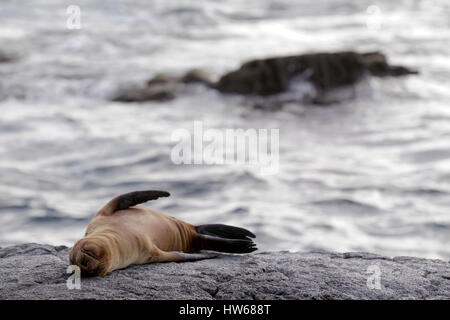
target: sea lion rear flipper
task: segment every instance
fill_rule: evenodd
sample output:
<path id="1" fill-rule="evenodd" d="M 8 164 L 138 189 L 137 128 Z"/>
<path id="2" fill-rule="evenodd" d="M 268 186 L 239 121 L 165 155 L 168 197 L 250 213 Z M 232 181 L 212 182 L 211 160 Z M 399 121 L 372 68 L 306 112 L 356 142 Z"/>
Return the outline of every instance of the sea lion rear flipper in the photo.
<path id="1" fill-rule="evenodd" d="M 219 237 L 207 235 L 198 234 L 198 240 L 200 240 L 200 250 L 206 250 L 222 252 L 231 253 L 249 253 L 257 250 L 256 245 L 251 239 L 230 239 Z"/>
<path id="2" fill-rule="evenodd" d="M 167 197 L 171 194 L 165 191 L 153 190 L 148 190 L 146 191 L 137 191 L 121 195 L 114 198 L 97 213 L 97 215 L 111 215 L 116 211 L 128 209 L 129 207 L 137 205 L 151 200 L 155 200 L 161 197 Z"/>
<path id="3" fill-rule="evenodd" d="M 254 234 L 248 230 L 243 228 L 220 224 L 208 224 L 204 225 L 200 225 L 195 227 L 200 243 L 200 248 L 203 250 L 208 250 L 232 253 L 249 253 L 257 250 L 255 243 L 253 242 L 251 238 L 256 238 Z"/>

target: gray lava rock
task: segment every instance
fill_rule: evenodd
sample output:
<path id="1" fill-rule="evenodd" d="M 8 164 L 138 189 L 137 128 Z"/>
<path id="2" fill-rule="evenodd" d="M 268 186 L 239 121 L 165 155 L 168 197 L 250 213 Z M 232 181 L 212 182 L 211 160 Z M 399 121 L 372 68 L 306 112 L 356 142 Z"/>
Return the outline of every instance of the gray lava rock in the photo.
<path id="1" fill-rule="evenodd" d="M 69 248 L 62 246 L 57 247 L 30 243 L 0 249 L 0 299 L 450 299 L 450 263 L 442 261 L 409 257 L 390 258 L 367 253 L 331 253 L 327 252 L 307 253 L 270 252 L 243 255 L 222 255 L 218 258 L 187 263 L 170 263 L 139 265 L 116 271 L 104 277 L 81 278 L 81 288 L 69 290 L 66 283 L 71 274 L 67 273 Z M 380 281 L 375 280 L 378 275 Z"/>

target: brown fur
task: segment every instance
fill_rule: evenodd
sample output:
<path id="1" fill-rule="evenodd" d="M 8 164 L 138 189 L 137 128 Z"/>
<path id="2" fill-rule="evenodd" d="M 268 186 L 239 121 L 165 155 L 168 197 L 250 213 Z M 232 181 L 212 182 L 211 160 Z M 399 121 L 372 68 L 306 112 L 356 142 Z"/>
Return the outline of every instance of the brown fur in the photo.
<path id="1" fill-rule="evenodd" d="M 198 251 L 198 235 L 192 225 L 154 210 L 138 206 L 134 206 L 124 210 L 114 211 L 117 207 L 118 197 L 116 197 L 97 213 L 88 226 L 85 236 L 74 245 L 69 254 L 69 262 L 79 266 L 83 274 L 103 276 L 115 270 L 124 268 L 133 264 L 142 264 L 155 262 L 176 261 L 183 260 L 175 251 L 180 251 L 188 253 Z"/>

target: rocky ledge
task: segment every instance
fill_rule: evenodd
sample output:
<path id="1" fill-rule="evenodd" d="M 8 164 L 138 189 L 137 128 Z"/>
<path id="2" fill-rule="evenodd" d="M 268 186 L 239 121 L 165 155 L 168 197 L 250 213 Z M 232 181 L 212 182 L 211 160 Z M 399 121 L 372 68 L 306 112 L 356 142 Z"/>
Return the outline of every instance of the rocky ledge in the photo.
<path id="1" fill-rule="evenodd" d="M 68 265 L 67 258 L 69 247 L 44 245 L 33 243 L 0 248 L 0 299 L 450 299 L 450 263 L 445 261 L 406 257 L 389 258 L 368 253 L 333 253 L 325 252 L 307 253 L 267 252 L 244 255 L 224 255 L 219 258 L 188 263 L 175 263 L 153 264 L 134 266 L 114 272 L 106 277 L 81 278 L 80 289 L 68 289 L 67 280 L 72 283 L 71 274 L 67 272 Z"/>

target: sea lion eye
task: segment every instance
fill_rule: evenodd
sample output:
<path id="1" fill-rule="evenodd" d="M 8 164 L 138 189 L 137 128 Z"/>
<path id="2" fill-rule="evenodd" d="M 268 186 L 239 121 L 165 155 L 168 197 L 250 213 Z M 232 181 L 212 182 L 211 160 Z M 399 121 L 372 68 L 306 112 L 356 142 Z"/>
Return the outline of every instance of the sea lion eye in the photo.
<path id="1" fill-rule="evenodd" d="M 82 263 L 81 261 L 82 266 L 87 267 L 88 265 L 88 260 L 85 258 L 83 258 Z"/>

